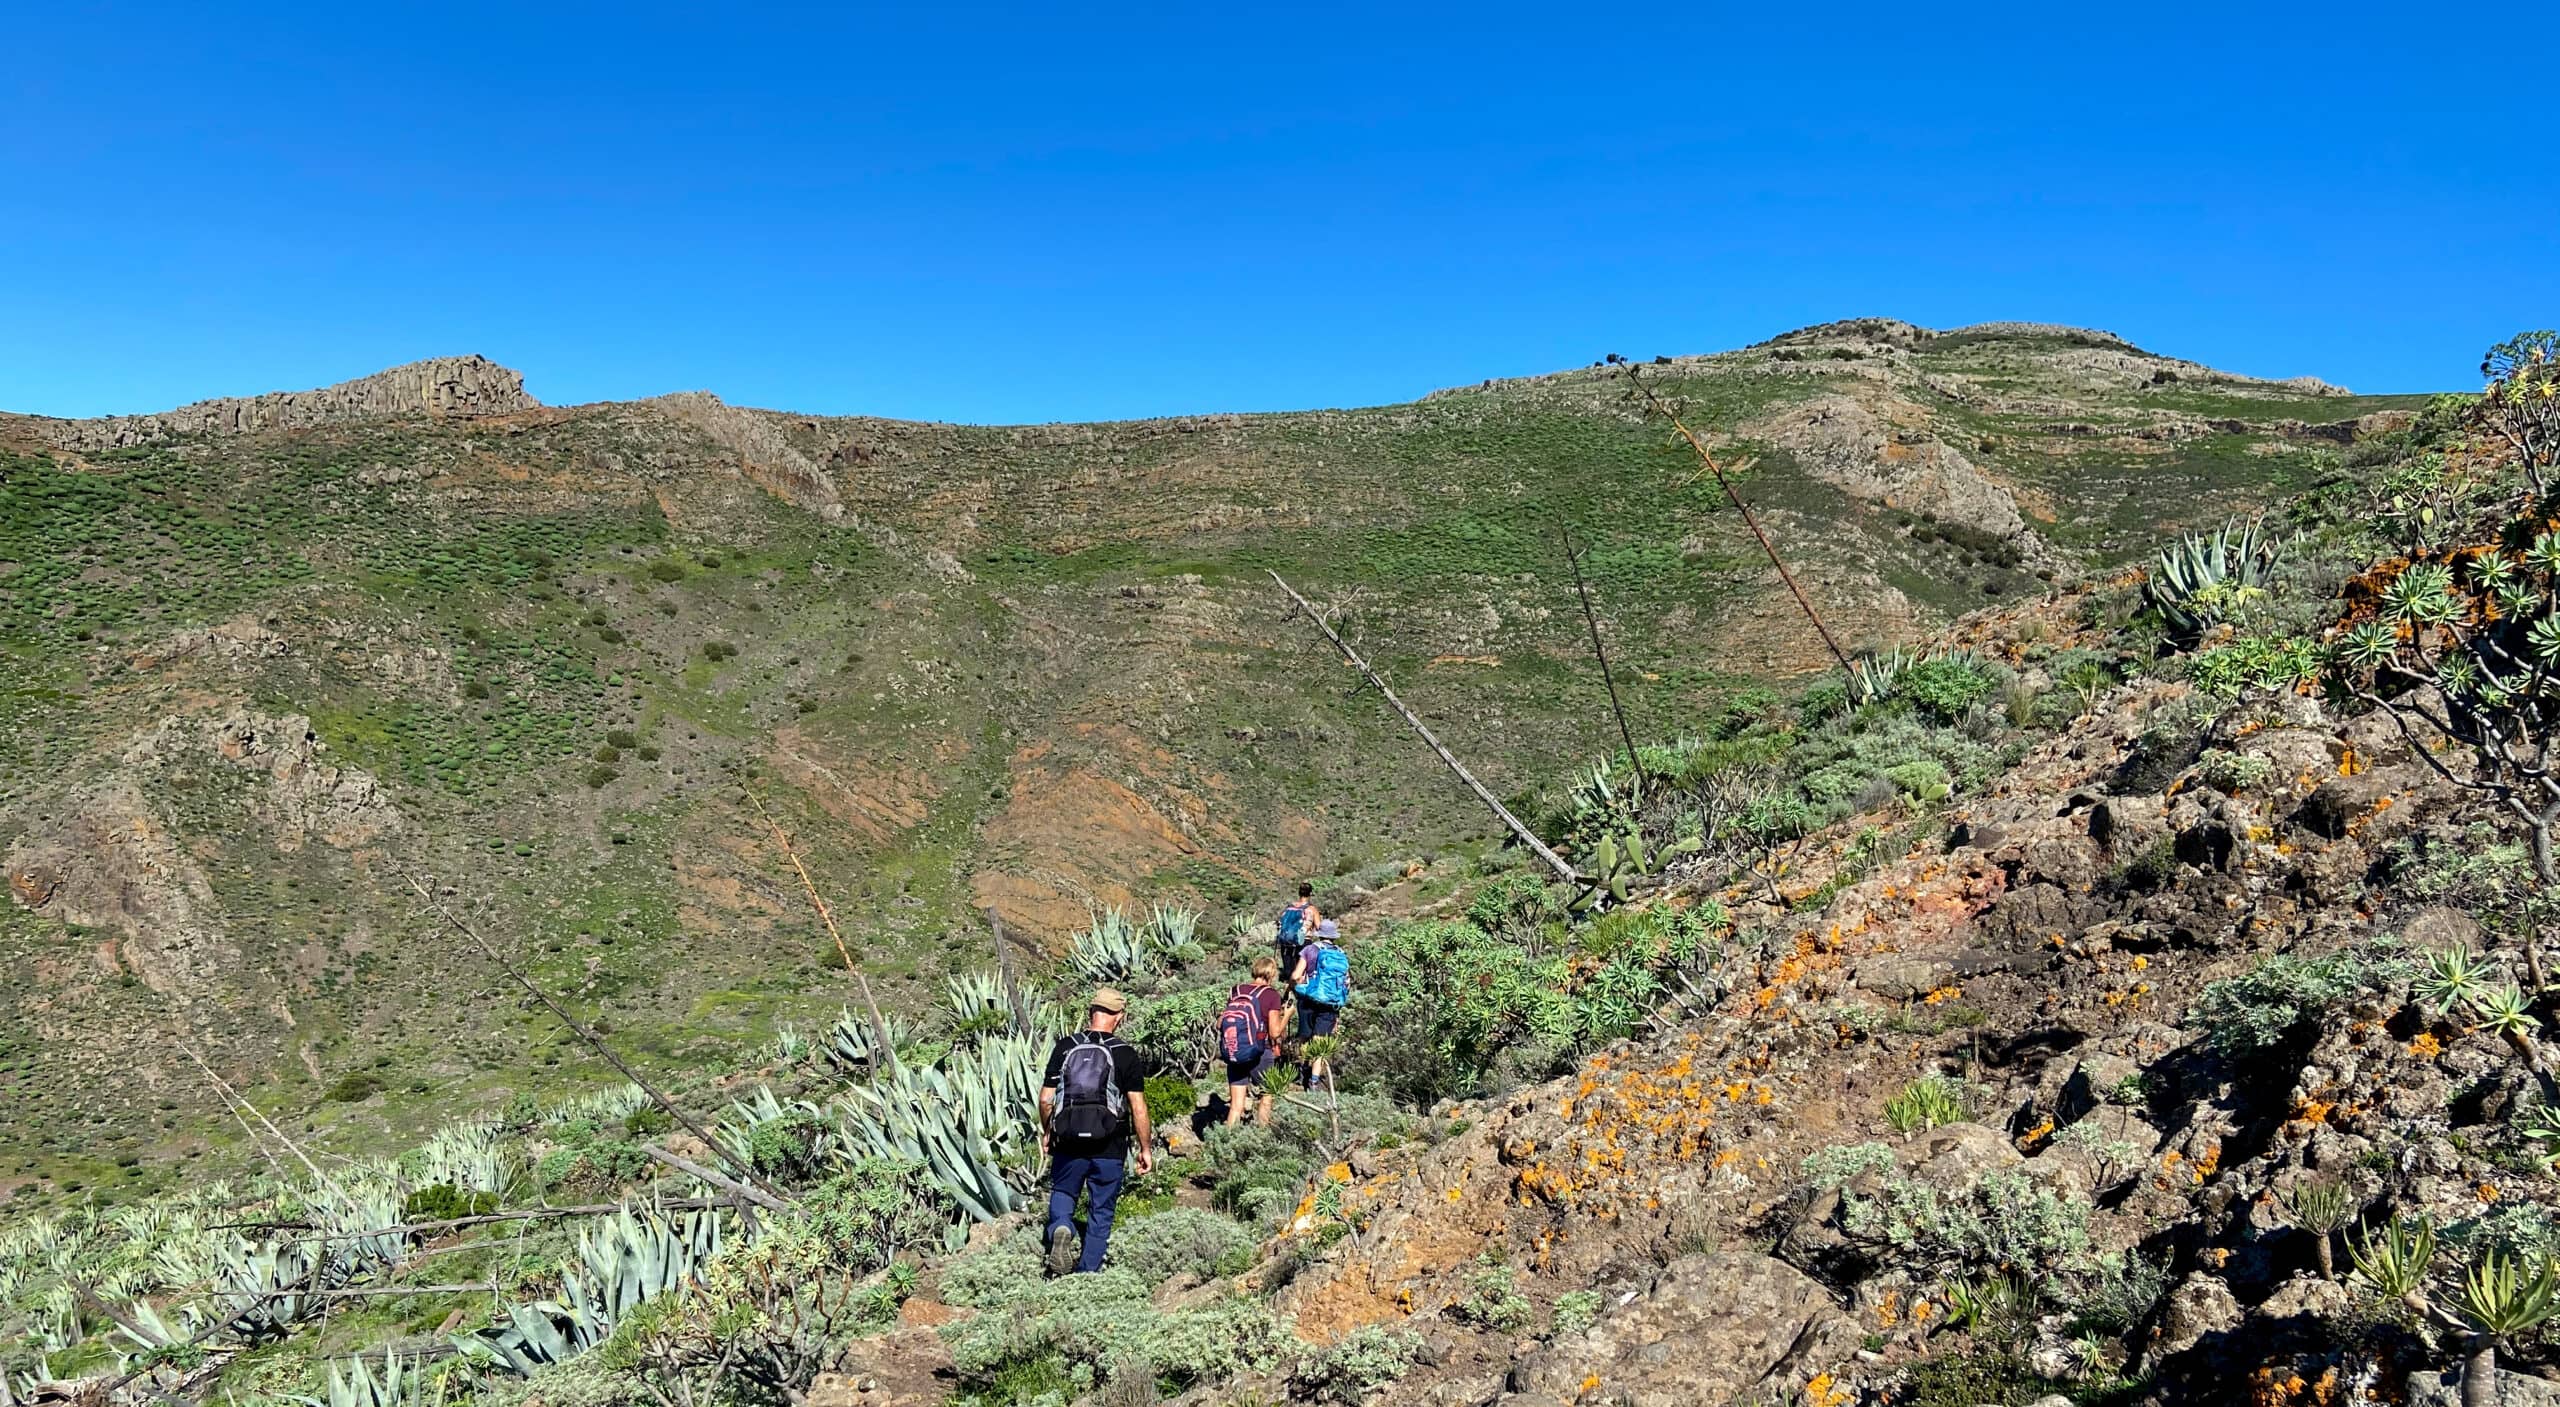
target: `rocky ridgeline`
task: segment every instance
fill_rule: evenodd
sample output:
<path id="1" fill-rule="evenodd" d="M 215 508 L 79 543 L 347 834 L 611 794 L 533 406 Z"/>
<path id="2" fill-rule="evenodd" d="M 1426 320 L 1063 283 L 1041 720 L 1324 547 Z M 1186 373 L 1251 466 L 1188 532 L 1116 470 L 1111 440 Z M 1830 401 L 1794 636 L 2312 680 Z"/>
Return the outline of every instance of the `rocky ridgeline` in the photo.
<path id="1" fill-rule="evenodd" d="M 59 422 L 52 438 L 64 448 L 93 450 L 128 446 L 181 435 L 224 435 L 302 428 L 366 418 L 402 416 L 469 417 L 495 415 L 540 408 L 540 403 L 524 391 L 522 374 L 477 355 L 424 359 L 318 389 L 208 400 L 160 413 Z"/>

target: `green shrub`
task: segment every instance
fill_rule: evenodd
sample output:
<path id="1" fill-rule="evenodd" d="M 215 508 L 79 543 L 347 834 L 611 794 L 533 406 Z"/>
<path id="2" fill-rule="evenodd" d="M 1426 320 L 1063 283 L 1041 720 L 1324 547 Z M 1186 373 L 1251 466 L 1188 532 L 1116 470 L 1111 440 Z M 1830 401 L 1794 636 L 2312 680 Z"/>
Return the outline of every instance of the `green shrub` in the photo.
<path id="1" fill-rule="evenodd" d="M 2013 1170 L 1989 1172 L 1965 1188 L 1950 1191 L 1899 1173 L 1887 1173 L 1874 1193 L 1852 1192 L 1843 1197 L 1843 1224 L 1852 1235 L 1882 1243 L 1896 1267 L 1921 1274 L 2031 1267 L 2046 1275 L 2086 1267 L 2089 1245 L 2087 1202 L 2066 1196 Z"/>
<path id="2" fill-rule="evenodd" d="M 403 1202 L 401 1217 L 404 1222 L 440 1222 L 492 1214 L 499 1208 L 499 1198 L 495 1193 L 485 1192 L 466 1193 L 450 1183 L 439 1183 L 414 1189 Z"/>
<path id="3" fill-rule="evenodd" d="M 826 1246 L 830 1259 L 861 1274 L 888 1264 L 903 1250 L 937 1245 L 956 1212 L 917 1165 L 884 1159 L 864 1160 L 806 1193 L 802 1199 L 811 1229 Z"/>
<path id="4" fill-rule="evenodd" d="M 2005 1347 L 1969 1344 L 1955 1351 L 1917 1363 L 1904 1372 L 1903 1395 L 1894 1399 L 1908 1407 L 2027 1407 L 2062 1386 L 2039 1375 L 2019 1352 Z"/>
<path id="5" fill-rule="evenodd" d="M 609 746 L 622 749 L 636 749 L 641 742 L 635 731 L 625 728 L 610 729 L 606 736 L 606 742 Z"/>
<path id="6" fill-rule="evenodd" d="M 1188 1119 L 1198 1106 L 1197 1089 L 1191 1080 L 1168 1074 L 1149 1075 L 1144 1082 L 1143 1095 L 1152 1118 L 1160 1123 L 1180 1119 Z"/>
<path id="7" fill-rule="evenodd" d="M 1555 909 L 1549 897 L 1548 886 L 1540 875 L 1522 870 L 1502 876 L 1478 892 L 1465 911 L 1468 922 L 1489 933 L 1511 933 L 1532 930 L 1555 916 Z"/>
<path id="8" fill-rule="evenodd" d="M 1228 995 L 1224 987 L 1209 986 L 1188 988 L 1158 996 L 1135 997 L 1119 1034 L 1145 1056 L 1149 1068 L 1180 1080 L 1203 1078 L 1224 1067 L 1215 1063 L 1214 1022 Z M 1190 1098 L 1178 1105 L 1160 1104 L 1151 1089 L 1148 1097 L 1152 1116 L 1160 1120 L 1188 1113 L 1194 1105 Z"/>
<path id="9" fill-rule="evenodd" d="M 1047 1276 L 1039 1251 L 1037 1229 L 1028 1228 L 991 1246 L 957 1257 L 945 1266 L 941 1280 L 942 1299 L 955 1306 L 983 1310 L 1000 1309 L 1033 1292 Z"/>
<path id="10" fill-rule="evenodd" d="M 688 573 L 687 565 L 681 558 L 669 557 L 652 562 L 648 570 L 651 577 L 660 582 L 671 583 L 684 579 Z"/>
<path id="11" fill-rule="evenodd" d="M 982 1313 L 942 1329 L 963 1388 L 985 1390 L 1028 1365 L 1047 1363 L 1082 1389 L 1132 1372 L 1147 1377 L 1160 1392 L 1172 1393 L 1274 1364 L 1283 1344 L 1283 1330 L 1259 1302 L 1240 1298 L 1164 1313 L 1149 1303 L 1150 1283 L 1117 1265 L 1096 1274 L 1049 1280 L 1039 1277 L 1036 1257 L 1025 1254 L 1030 1278 L 970 1278 L 965 1283 Z"/>
<path id="12" fill-rule="evenodd" d="M 1117 1227 L 1110 1246 L 1110 1264 L 1126 1269 L 1151 1286 L 1186 1271 L 1208 1278 L 1238 1274 L 1251 1265 L 1259 1240 L 1253 1232 L 1232 1218 L 1204 1209 L 1179 1207 Z"/>
<path id="13" fill-rule="evenodd" d="M 2211 983 L 2203 992 L 2190 1019 L 2206 1030 L 2216 1049 L 2229 1056 L 2243 1056 L 2275 1047 L 2302 1033 L 2330 1006 L 2363 991 L 2378 989 L 2408 974 L 2408 962 L 2377 947 L 2343 950 L 2319 957 L 2272 956 L 2244 975 Z"/>
<path id="14" fill-rule="evenodd" d="M 2288 689 L 2317 678 L 2326 662 L 2326 652 L 2316 641 L 2299 637 L 2249 637 L 2199 653 L 2190 663 L 2190 677 L 2201 693 L 2228 698 L 2253 689 Z"/>
<path id="15" fill-rule="evenodd" d="M 1368 1324 L 1352 1331 L 1325 1348 L 1303 1355 L 1293 1376 L 1301 1394 L 1313 1400 L 1354 1407 L 1391 1385 L 1417 1362 L 1421 1349 L 1419 1339 L 1409 1332 Z"/>
<path id="16" fill-rule="evenodd" d="M 1990 672 L 1969 660 L 1951 656 L 1922 661 L 1903 672 L 1895 684 L 1894 696 L 1907 700 L 1921 714 L 1943 724 L 1961 719 L 1967 710 L 1994 687 L 1995 681 Z"/>
<path id="17" fill-rule="evenodd" d="M 1553 1333 L 1558 1336 L 1568 1336 L 1581 1333 L 1597 1323 L 1604 1298 L 1598 1291 L 1584 1290 L 1568 1292 L 1558 1296 L 1553 1307 Z"/>
<path id="18" fill-rule="evenodd" d="M 2264 755 L 2234 752 L 2222 749 L 2208 749 L 2199 760 L 2199 776 L 2205 784 L 2228 794 L 2236 794 L 2262 787 L 2273 777 L 2274 763 Z"/>
<path id="19" fill-rule="evenodd" d="M 1481 1256 L 1477 1265 L 1468 1277 L 1466 1294 L 1451 1306 L 1451 1312 L 1460 1319 L 1496 1332 L 1509 1333 L 1527 1324 L 1533 1306 L 1518 1292 L 1511 1267 Z"/>
<path id="20" fill-rule="evenodd" d="M 330 1102 L 351 1103 L 363 1101 L 382 1091 L 385 1087 L 384 1081 L 374 1073 L 367 1071 L 346 1074 L 333 1083 L 323 1095 Z"/>
<path id="21" fill-rule="evenodd" d="M 584 775 L 585 783 L 591 788 L 602 788 L 617 779 L 619 774 L 614 767 L 600 763 L 589 768 Z"/>
<path id="22" fill-rule="evenodd" d="M 1797 718 L 1801 724 L 1808 726 L 1824 722 L 1846 712 L 1850 704 L 1850 690 L 1845 682 L 1832 677 L 1807 689 L 1797 703 Z"/>
<path id="23" fill-rule="evenodd" d="M 1885 1113 L 1889 1126 L 1905 1135 L 1963 1121 L 1966 1115 L 1961 1084 L 1941 1076 L 1929 1076 L 1913 1082 L 1886 1101 Z"/>
<path id="24" fill-rule="evenodd" d="M 1212 1127 L 1205 1140 L 1203 1154 L 1214 1205 L 1264 1228 L 1275 1226 L 1297 1205 L 1314 1162 L 1310 1154 L 1285 1144 L 1273 1130 L 1250 1124 Z"/>

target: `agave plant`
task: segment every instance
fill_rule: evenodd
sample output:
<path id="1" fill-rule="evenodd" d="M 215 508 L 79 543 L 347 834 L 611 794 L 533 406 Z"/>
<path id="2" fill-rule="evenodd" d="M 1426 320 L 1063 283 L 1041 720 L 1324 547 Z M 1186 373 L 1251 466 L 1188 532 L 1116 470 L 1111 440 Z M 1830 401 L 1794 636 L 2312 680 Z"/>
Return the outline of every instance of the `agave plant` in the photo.
<path id="1" fill-rule="evenodd" d="M 336 1362 L 331 1363 L 326 1380 L 325 1396 L 302 1396 L 296 1399 L 310 1407 L 413 1407 L 426 1399 L 424 1370 L 394 1352 L 385 1354 L 379 1376 L 361 1356 L 344 1369 Z"/>
<path id="2" fill-rule="evenodd" d="M 1159 959 L 1176 965 L 1196 960 L 1202 955 L 1196 937 L 1202 915 L 1196 910 L 1158 905 L 1152 908 L 1148 928 L 1151 949 Z"/>
<path id="3" fill-rule="evenodd" d="M 800 1064 L 810 1053 L 810 1043 L 794 1023 L 784 1022 L 777 1028 L 772 1051 L 772 1063 L 781 1068 Z"/>
<path id="4" fill-rule="evenodd" d="M 563 1278 L 561 1300 L 507 1305 L 499 1323 L 453 1341 L 462 1353 L 521 1376 L 581 1354 L 610 1337 L 617 1324 L 634 1309 L 689 1282 L 720 1247 L 717 1215 L 702 1212 L 674 1218 L 655 1211 L 642 1216 L 627 1208 L 580 1237 L 579 1266 Z"/>
<path id="5" fill-rule="evenodd" d="M 212 1304 L 217 1321 L 239 1338 L 256 1343 L 282 1337 L 304 1314 L 310 1290 L 325 1288 L 328 1252 L 313 1241 L 278 1237 L 255 1245 L 235 1236 L 233 1244 L 224 1250 Z"/>
<path id="6" fill-rule="evenodd" d="M 946 980 L 947 1008 L 952 1022 L 956 1027 L 967 1028 L 1006 1012 L 1007 1005 L 1002 981 L 997 974 L 978 969 L 954 974 Z"/>
<path id="7" fill-rule="evenodd" d="M 869 1070 L 896 1063 L 896 1051 L 908 1043 L 912 1032 L 896 1015 L 883 1015 L 879 1028 L 874 1027 L 867 1014 L 859 1017 L 846 1008 L 828 1029 L 822 1052 L 829 1061 L 844 1070 Z M 885 1051 L 876 1048 L 884 1036 L 888 1046 Z"/>
<path id="8" fill-rule="evenodd" d="M 903 1065 L 885 1077 L 849 1089 L 838 1099 L 839 1122 L 853 1155 L 896 1158 L 922 1165 L 936 1184 L 952 1197 L 970 1222 L 994 1221 L 1025 1203 L 1034 1169 L 1019 1154 L 1036 1120 L 1038 1088 L 1049 1042 L 1045 1032 L 1005 1032 L 988 1035 L 977 1046 L 953 1051 L 937 1069 Z"/>
<path id="9" fill-rule="evenodd" d="M 1888 654 L 1864 656 L 1852 664 L 1848 684 L 1852 701 L 1861 705 L 1880 701 L 1891 696 L 1904 675 L 1912 668 L 1925 661 L 1926 656 L 1897 645 Z"/>
<path id="10" fill-rule="evenodd" d="M 1145 936 L 1121 909 L 1114 907 L 1097 914 L 1088 928 L 1077 935 L 1069 955 L 1069 966 L 1086 982 L 1098 985 L 1124 984 L 1148 969 L 1151 955 Z"/>
<path id="11" fill-rule="evenodd" d="M 413 1186 L 449 1185 L 464 1193 L 485 1193 L 503 1196 L 515 1180 L 516 1164 L 501 1127 L 495 1120 L 472 1120 L 445 1126 L 412 1153 L 407 1162 L 414 1171 Z"/>
<path id="12" fill-rule="evenodd" d="M 2263 520 L 2234 518 L 2213 534 L 2191 534 L 2163 548 L 2145 585 L 2146 598 L 2177 635 L 2190 641 L 2249 601 L 2263 595 L 2282 557 L 2282 543 L 2266 530 Z"/>
<path id="13" fill-rule="evenodd" d="M 2523 1114 L 2519 1121 L 2518 1129 L 2522 1136 L 2539 1146 L 2538 1159 L 2547 1165 L 2560 1164 L 2560 1106 L 2538 1101 Z"/>
<path id="14" fill-rule="evenodd" d="M 541 1118 L 546 1125 L 559 1126 L 577 1122 L 612 1123 L 624 1120 L 652 1102 L 647 1092 L 636 1085 L 626 1083 L 604 1091 L 573 1098 L 547 1109 Z"/>
<path id="15" fill-rule="evenodd" d="M 756 1134 L 759 1127 L 789 1118 L 797 1120 L 801 1129 L 814 1134 L 814 1141 L 790 1155 L 796 1159 L 804 1153 L 810 1163 L 820 1166 L 843 1159 L 846 1152 L 842 1139 L 832 1132 L 825 1111 L 806 1100 L 781 1101 L 767 1086 L 760 1086 L 749 1100 L 733 1101 L 721 1122 L 711 1133 L 736 1165 L 772 1171 L 759 1156 Z"/>

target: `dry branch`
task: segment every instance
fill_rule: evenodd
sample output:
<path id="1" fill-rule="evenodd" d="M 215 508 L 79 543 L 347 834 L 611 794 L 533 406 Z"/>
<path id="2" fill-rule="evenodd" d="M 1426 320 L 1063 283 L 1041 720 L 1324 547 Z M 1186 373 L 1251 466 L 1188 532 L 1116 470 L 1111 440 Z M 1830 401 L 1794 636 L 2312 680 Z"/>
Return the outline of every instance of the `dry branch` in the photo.
<path id="1" fill-rule="evenodd" d="M 1667 420 L 1696 453 L 1706 474 L 1711 475 L 1732 503 L 1831 654 L 1844 671 L 1852 669 L 1851 662 L 1749 508 L 1702 439 L 1647 385 L 1634 364 L 1612 353 L 1608 360 L 1621 366 L 1649 409 Z"/>
<path id="2" fill-rule="evenodd" d="M 1579 884 L 1588 882 L 1540 839 L 1479 781 L 1412 710 L 1401 701 L 1382 676 L 1345 642 L 1324 617 L 1274 570 L 1267 573 L 1347 660 L 1354 665 L 1443 762 L 1540 860 L 1552 869 L 1565 883 Z"/>
<path id="3" fill-rule="evenodd" d="M 470 941 L 519 987 L 523 988 L 636 1087 L 642 1090 L 672 1119 L 705 1146 L 737 1165 L 744 1179 L 752 1185 L 754 1173 L 694 1119 L 612 1050 L 601 1038 L 507 960 L 493 945 L 433 895 L 415 876 L 403 873 L 402 877 L 431 909 Z M 759 1198 L 770 1198 L 770 1193 L 760 1193 Z"/>

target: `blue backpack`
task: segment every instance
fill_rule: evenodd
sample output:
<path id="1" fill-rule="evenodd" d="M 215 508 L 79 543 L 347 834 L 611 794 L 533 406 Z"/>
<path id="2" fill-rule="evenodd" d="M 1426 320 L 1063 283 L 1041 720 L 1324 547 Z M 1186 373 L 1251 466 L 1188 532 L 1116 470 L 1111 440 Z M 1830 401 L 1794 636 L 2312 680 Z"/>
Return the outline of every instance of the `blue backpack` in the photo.
<path id="1" fill-rule="evenodd" d="M 1338 1009 L 1347 1005 L 1350 972 L 1347 954 L 1331 943 L 1318 939 L 1308 947 L 1307 952 L 1312 961 L 1308 976 L 1295 990 L 1300 997 L 1319 1006 Z"/>
<path id="2" fill-rule="evenodd" d="M 1300 944 L 1307 914 L 1312 907 L 1311 902 L 1302 898 L 1285 907 L 1277 922 L 1277 942 L 1294 948 Z"/>

